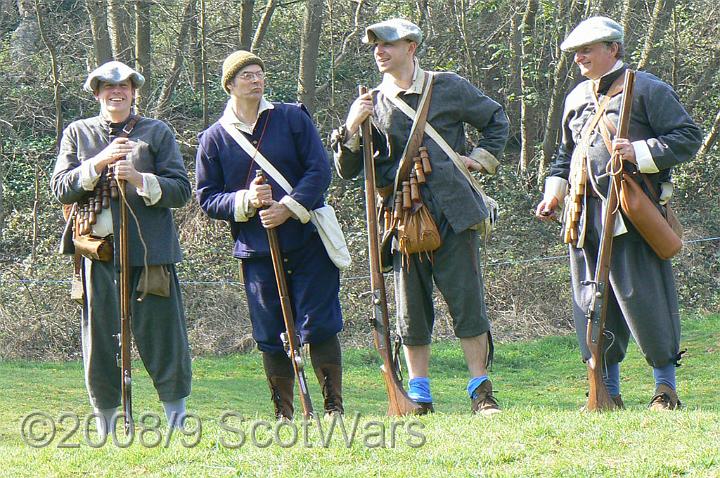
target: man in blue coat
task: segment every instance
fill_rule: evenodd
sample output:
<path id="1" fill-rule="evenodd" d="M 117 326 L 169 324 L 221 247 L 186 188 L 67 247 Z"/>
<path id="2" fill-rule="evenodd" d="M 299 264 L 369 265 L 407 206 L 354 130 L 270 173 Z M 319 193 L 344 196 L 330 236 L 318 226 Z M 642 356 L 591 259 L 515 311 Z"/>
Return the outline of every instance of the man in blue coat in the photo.
<path id="1" fill-rule="evenodd" d="M 303 344 L 309 344 L 311 360 L 325 399 L 325 413 L 343 413 L 341 353 L 338 335 L 342 328 L 342 318 L 339 300 L 339 270 L 330 259 L 314 225 L 310 221 L 310 211 L 323 206 L 325 193 L 331 181 L 330 164 L 317 131 L 307 110 L 300 104 L 271 103 L 264 98 L 265 66 L 261 58 L 247 51 L 235 51 L 223 63 L 222 87 L 230 96 L 223 117 L 199 135 L 197 159 L 197 197 L 202 208 L 211 218 L 229 221 L 234 242 L 234 256 L 241 261 L 254 338 L 261 352 L 277 418 L 292 419 L 294 372 L 280 337 L 285 328 L 267 236 L 266 228 L 276 228 L 297 329 Z M 293 188 L 288 194 L 267 170 L 265 185 L 256 179 L 256 170 L 261 168 L 254 152 L 243 149 L 230 132 L 242 134 L 274 167 Z"/>

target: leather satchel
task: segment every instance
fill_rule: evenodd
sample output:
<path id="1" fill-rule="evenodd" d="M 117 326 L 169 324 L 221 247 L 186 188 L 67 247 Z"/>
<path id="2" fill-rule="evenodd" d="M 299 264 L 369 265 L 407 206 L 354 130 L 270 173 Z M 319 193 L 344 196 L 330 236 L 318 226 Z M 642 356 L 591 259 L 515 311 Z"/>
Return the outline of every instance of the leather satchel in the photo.
<path id="1" fill-rule="evenodd" d="M 73 238 L 73 242 L 76 252 L 89 259 L 93 260 L 97 260 L 105 262 L 111 261 L 113 257 L 113 245 L 110 239 L 106 238 L 102 239 L 87 235 L 77 235 Z"/>
<path id="2" fill-rule="evenodd" d="M 655 203 L 643 190 L 641 186 L 634 177 L 636 174 L 624 172 L 621 180 L 620 199 L 620 204 L 623 212 L 646 242 L 661 259 L 668 260 L 677 254 L 682 249 L 682 241 L 669 222 L 670 217 L 666 217 L 667 211 L 661 211 L 662 206 Z M 675 225 L 679 226 L 677 219 L 671 212 Z"/>
<path id="3" fill-rule="evenodd" d="M 397 225 L 397 237 L 400 251 L 403 255 L 408 256 L 412 254 L 424 252 L 428 253 L 438 249 L 441 245 L 441 241 L 440 234 L 434 221 L 426 206 L 423 204 L 414 212 L 407 210 L 403 212 L 402 218 Z"/>

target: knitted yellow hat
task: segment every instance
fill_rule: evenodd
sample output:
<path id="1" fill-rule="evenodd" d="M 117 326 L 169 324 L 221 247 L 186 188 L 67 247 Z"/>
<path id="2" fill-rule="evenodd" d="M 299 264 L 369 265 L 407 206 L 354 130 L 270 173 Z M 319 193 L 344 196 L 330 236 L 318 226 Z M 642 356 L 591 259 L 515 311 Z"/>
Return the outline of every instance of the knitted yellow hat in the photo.
<path id="1" fill-rule="evenodd" d="M 264 72 L 265 67 L 262 59 L 253 53 L 243 50 L 239 50 L 232 53 L 224 60 L 222 70 L 222 82 L 221 84 L 224 90 L 229 94 L 230 92 L 227 85 L 241 69 L 249 65 L 255 64 L 260 66 Z"/>

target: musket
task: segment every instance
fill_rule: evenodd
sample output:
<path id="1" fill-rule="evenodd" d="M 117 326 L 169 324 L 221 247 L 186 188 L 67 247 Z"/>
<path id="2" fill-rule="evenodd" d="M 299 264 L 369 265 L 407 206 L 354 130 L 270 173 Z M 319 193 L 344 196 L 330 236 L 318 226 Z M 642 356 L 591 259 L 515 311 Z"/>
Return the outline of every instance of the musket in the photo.
<path id="1" fill-rule="evenodd" d="M 380 253 L 380 239 L 378 229 L 378 222 L 376 200 L 376 189 L 370 116 L 361 124 L 364 162 L 366 212 L 369 249 L 369 258 L 372 304 L 372 315 L 371 322 L 375 347 L 380 355 L 383 363 L 381 369 L 386 386 L 389 403 L 387 412 L 389 416 L 401 416 L 417 413 L 421 407 L 409 397 L 404 389 L 394 362 L 392 358 L 392 347 L 390 337 L 390 326 L 385 283 L 381 268 Z M 367 90 L 364 86 L 359 86 L 360 95 L 366 94 Z"/>
<path id="2" fill-rule="evenodd" d="M 131 294 L 130 288 L 131 272 L 129 257 L 128 228 L 129 224 L 128 217 L 128 207 L 126 203 L 125 186 L 126 181 L 117 179 L 118 187 L 122 192 L 119 199 L 119 211 L 120 215 L 119 228 L 119 266 L 120 272 L 119 277 L 120 287 L 120 332 L 118 336 L 120 350 L 119 365 L 121 369 L 121 400 L 124 417 L 125 431 L 128 435 L 133 427 L 132 408 L 131 352 L 131 310 L 130 306 Z"/>
<path id="3" fill-rule="evenodd" d="M 300 399 L 303 410 L 303 414 L 306 419 L 313 418 L 314 412 L 304 370 L 304 362 L 300 342 L 300 338 L 295 329 L 295 324 L 284 270 L 283 261 L 276 230 L 272 228 L 266 229 L 271 255 L 286 331 L 280 335 L 286 352 L 291 361 L 300 391 Z M 261 183 L 265 182 L 263 171 L 259 168 L 256 172 L 256 177 L 262 179 Z"/>
<path id="4" fill-rule="evenodd" d="M 615 221 L 619 210 L 620 177 L 623 169 L 622 159 L 618 153 L 614 152 L 611 157 L 608 170 L 610 182 L 598 255 L 595 272 L 594 280 L 582 283 L 593 288 L 593 292 L 590 304 L 586 313 L 587 321 L 587 331 L 586 340 L 590 353 L 590 359 L 586 362 L 589 382 L 589 391 L 586 409 L 590 411 L 612 410 L 617 406 L 612 399 L 603 380 L 602 372 L 604 364 L 604 338 L 608 299 L 610 294 L 609 278 Z M 627 138 L 630 120 L 635 76 L 635 72 L 628 69 L 625 76 L 619 124 L 616 138 Z"/>

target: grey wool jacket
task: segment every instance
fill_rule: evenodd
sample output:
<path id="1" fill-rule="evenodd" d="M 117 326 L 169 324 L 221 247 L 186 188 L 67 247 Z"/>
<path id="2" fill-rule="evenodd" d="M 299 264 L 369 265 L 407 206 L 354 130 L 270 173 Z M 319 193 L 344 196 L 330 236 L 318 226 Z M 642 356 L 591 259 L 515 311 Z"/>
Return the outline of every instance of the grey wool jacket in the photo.
<path id="1" fill-rule="evenodd" d="M 127 185 L 126 194 L 129 205 L 137 217 L 142 235 L 147 248 L 147 265 L 178 263 L 183 259 L 171 209 L 185 206 L 191 196 L 191 187 L 180 151 L 173 134 L 167 125 L 161 121 L 143 117 L 137 123 L 128 138 L 140 145 L 128 157 L 138 172 L 151 173 L 157 178 L 162 193 L 158 202 L 149 207 L 132 185 Z M 85 198 L 90 193 L 82 188 L 80 166 L 82 162 L 97 155 L 110 143 L 110 133 L 108 121 L 99 116 L 72 122 L 64 131 L 57 160 L 51 182 L 51 189 L 55 197 L 63 204 L 71 204 Z M 142 266 L 144 262 L 144 251 L 135 221 L 129 213 L 129 253 L 131 266 Z M 114 232 L 119 230 L 119 212 L 117 200 L 111 200 L 111 206 Z M 118 251 L 117 234 L 115 234 L 115 251 Z"/>
<path id="2" fill-rule="evenodd" d="M 650 170 L 645 171 L 657 190 L 662 182 L 669 181 L 673 167 L 690 160 L 701 146 L 702 132 L 681 104 L 675 91 L 666 83 L 649 73 L 638 70 L 636 74 L 628 139 L 633 142 L 644 142 L 651 156 Z M 562 124 L 562 140 L 557 157 L 550 169 L 550 176 L 568 180 L 573 149 L 582 141 L 582 131 L 585 124 L 595 114 L 596 108 L 590 79 L 580 83 L 566 98 Z M 588 156 L 594 177 L 598 178 L 597 182 L 601 193 L 605 195 L 609 184 L 605 171 L 610 155 L 600 134 L 595 134 L 589 144 Z M 618 125 L 623 93 L 611 99 L 606 110 L 607 118 L 614 125 Z M 625 72 L 624 66 L 600 79 L 598 91 L 601 102 L 613 81 Z"/>
<path id="3" fill-rule="evenodd" d="M 466 123 L 475 128 L 483 135 L 477 145 L 497 158 L 501 157 L 508 136 L 509 124 L 502 107 L 461 76 L 448 72 L 435 72 L 427 120 L 456 153 L 467 155 Z M 489 215 L 482 199 L 442 149 L 425 133 L 422 144 L 427 147 L 433 172 L 426 177 L 427 183 L 421 186 L 422 198 L 427 198 L 429 193 L 432 204 L 430 208 L 434 215 L 438 210 L 444 215 L 454 232 L 459 233 L 480 223 Z M 375 105 L 372 121 L 376 182 L 378 189 L 393 184 L 397 169 L 410 135 L 412 121 L 387 98 L 381 87 L 372 91 Z M 363 170 L 363 156 L 361 150 L 351 150 L 338 135 L 334 134 L 332 141 L 336 168 L 340 176 L 347 179 L 357 176 Z M 421 96 L 418 92 L 399 93 L 399 99 L 416 110 Z M 417 75 L 423 71 L 417 69 Z"/>

